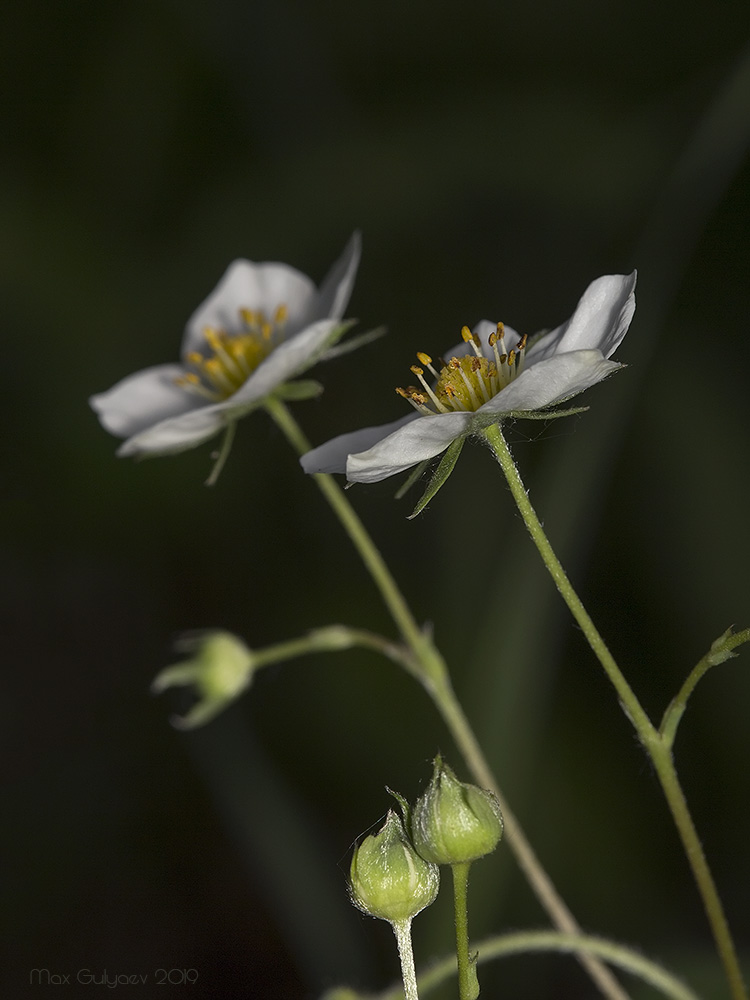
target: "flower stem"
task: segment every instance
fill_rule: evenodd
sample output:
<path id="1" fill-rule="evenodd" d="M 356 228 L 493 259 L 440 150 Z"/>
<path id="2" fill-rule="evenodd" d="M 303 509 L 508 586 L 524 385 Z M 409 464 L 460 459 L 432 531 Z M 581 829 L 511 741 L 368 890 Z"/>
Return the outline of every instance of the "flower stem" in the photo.
<path id="1" fill-rule="evenodd" d="M 415 671 L 435 704 L 476 782 L 496 795 L 502 812 L 507 842 L 533 892 L 557 929 L 568 934 L 580 934 L 580 927 L 537 857 L 501 791 L 453 689 L 445 661 L 429 635 L 420 629 L 408 605 L 372 539 L 335 479 L 327 474 L 315 474 L 313 478 L 345 530 L 368 570 L 414 658 Z M 300 457 L 312 447 L 289 410 L 281 400 L 270 396 L 266 403 L 267 411 Z M 628 996 L 607 967 L 595 956 L 581 952 L 577 957 L 604 996 L 612 1000 L 628 1000 Z"/>
<path id="2" fill-rule="evenodd" d="M 661 966 L 645 957 L 640 953 L 610 940 L 581 934 L 577 935 L 564 934 L 554 931 L 539 931 L 533 930 L 495 936 L 476 942 L 479 964 L 513 955 L 556 951 L 561 954 L 577 954 L 582 952 L 599 957 L 638 977 L 672 1000 L 699 1000 L 696 994 L 687 986 Z M 452 955 L 433 965 L 418 977 L 418 983 L 423 995 L 431 992 L 456 973 L 456 960 Z M 374 998 L 371 994 L 360 1000 L 404 1000 L 400 985 L 377 994 Z"/>
<path id="3" fill-rule="evenodd" d="M 456 948 L 459 994 L 459 1000 L 477 1000 L 480 991 L 476 971 L 476 955 L 473 962 L 469 955 L 468 916 L 467 896 L 468 892 L 468 876 L 471 862 L 462 862 L 451 865 L 454 888 L 454 904 L 456 939 Z"/>
<path id="4" fill-rule="evenodd" d="M 733 651 L 737 646 L 750 641 L 750 628 L 734 634 L 730 629 L 714 642 L 710 650 L 698 663 L 691 672 L 678 693 L 665 711 L 660 728 L 660 732 L 667 747 L 672 748 L 676 734 L 677 728 L 686 709 L 689 698 L 698 683 L 710 668 L 736 655 Z"/>
<path id="5" fill-rule="evenodd" d="M 687 802 L 676 772 L 671 751 L 660 738 L 649 751 L 689 862 L 692 869 L 726 974 L 733 1000 L 747 1000 L 747 993 L 729 926 L 701 843 L 688 808 Z"/>
<path id="6" fill-rule="evenodd" d="M 670 744 L 654 726 L 621 671 L 570 582 L 551 545 L 533 508 L 499 425 L 493 425 L 484 431 L 485 437 L 503 471 L 514 499 L 529 532 L 556 586 L 618 694 L 621 704 L 653 762 L 701 896 L 734 1000 L 748 1000 L 735 948 L 722 905 L 676 773 Z"/>
<path id="7" fill-rule="evenodd" d="M 405 1000 L 418 1000 L 417 980 L 414 961 L 411 934 L 411 918 L 406 920 L 393 922 L 392 926 L 396 937 L 402 973 L 403 988 Z"/>
<path id="8" fill-rule="evenodd" d="M 315 474 L 313 479 L 338 518 L 365 564 L 402 635 L 431 676 L 445 671 L 442 658 L 431 655 L 431 642 L 418 626 L 405 599 L 378 550 L 344 493 L 332 476 L 325 474 Z M 270 397 L 266 403 L 266 408 L 297 453 L 301 456 L 312 448 L 286 405 L 280 400 Z"/>

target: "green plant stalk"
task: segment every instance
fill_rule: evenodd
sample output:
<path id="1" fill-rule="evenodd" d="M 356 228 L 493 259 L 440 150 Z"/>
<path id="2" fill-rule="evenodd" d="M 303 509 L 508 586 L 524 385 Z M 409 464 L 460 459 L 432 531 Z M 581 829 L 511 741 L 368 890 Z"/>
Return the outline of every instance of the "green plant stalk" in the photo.
<path id="1" fill-rule="evenodd" d="M 713 644 L 710 651 L 698 662 L 689 675 L 678 693 L 665 711 L 660 730 L 664 742 L 670 749 L 673 745 L 677 729 L 687 706 L 687 702 L 698 683 L 706 673 L 712 667 L 736 655 L 733 650 L 739 646 L 750 641 L 750 627 L 738 633 L 732 633 L 730 629 Z"/>
<path id="2" fill-rule="evenodd" d="M 670 748 L 650 720 L 621 671 L 570 582 L 551 545 L 533 508 L 499 425 L 493 425 L 484 431 L 485 437 L 505 476 L 516 504 L 530 534 L 557 588 L 615 689 L 622 706 L 654 764 L 671 813 L 697 884 L 734 1000 L 748 1000 L 734 944 L 718 893 L 677 776 Z"/>
<path id="3" fill-rule="evenodd" d="M 638 952 L 612 941 L 592 936 L 563 934 L 555 931 L 525 931 L 490 937 L 474 944 L 479 950 L 479 964 L 514 955 L 555 951 L 562 954 L 574 954 L 585 953 L 596 956 L 638 977 L 672 1000 L 699 1000 L 698 996 L 685 984 L 658 964 L 646 958 Z M 435 989 L 456 973 L 456 962 L 452 955 L 433 965 L 418 977 L 418 983 L 423 996 Z M 360 1000 L 403 1000 L 403 992 L 398 985 L 374 995 L 361 996 Z"/>
<path id="4" fill-rule="evenodd" d="M 390 659 L 403 665 L 411 667 L 411 662 L 405 663 L 406 656 L 403 648 L 372 632 L 335 625 L 314 629 L 301 638 L 290 640 L 252 651 L 254 670 L 273 664 L 286 661 L 306 655 L 324 652 L 335 652 L 357 647 L 371 649 Z"/>
<path id="5" fill-rule="evenodd" d="M 730 929 L 704 851 L 688 808 L 687 802 L 676 772 L 671 749 L 663 744 L 661 738 L 649 751 L 690 865 L 692 869 L 728 980 L 732 997 L 736 1000 L 746 1000 L 747 993 Z"/>
<path id="6" fill-rule="evenodd" d="M 459 1000 L 477 1000 L 479 993 L 479 986 L 476 974 L 475 964 L 469 956 L 468 913 L 467 897 L 468 893 L 468 878 L 471 862 L 462 862 L 451 865 L 454 888 L 454 903 L 456 942 L 456 951 L 459 993 Z"/>
<path id="7" fill-rule="evenodd" d="M 453 689 L 445 661 L 429 635 L 421 630 L 379 551 L 336 480 L 329 474 L 314 474 L 313 479 L 342 525 L 363 561 L 413 656 L 416 673 L 433 700 L 476 782 L 496 795 L 502 812 L 507 842 L 533 892 L 557 929 L 568 934 L 581 934 L 580 927 L 535 854 L 520 824 L 501 792 Z M 269 397 L 265 404 L 266 410 L 300 457 L 312 448 L 286 405 L 279 398 Z M 603 995 L 611 1000 L 628 1000 L 628 996 L 609 969 L 595 956 L 582 952 L 577 957 Z"/>
<path id="8" fill-rule="evenodd" d="M 392 925 L 396 938 L 401 966 L 404 994 L 405 1000 L 418 1000 L 418 988 L 413 953 L 411 933 L 411 918 L 406 920 L 393 922 Z"/>

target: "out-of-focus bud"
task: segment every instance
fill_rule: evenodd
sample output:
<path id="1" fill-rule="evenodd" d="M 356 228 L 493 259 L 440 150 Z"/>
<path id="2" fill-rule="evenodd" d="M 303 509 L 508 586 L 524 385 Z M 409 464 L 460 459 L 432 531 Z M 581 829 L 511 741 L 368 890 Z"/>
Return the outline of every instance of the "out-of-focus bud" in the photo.
<path id="1" fill-rule="evenodd" d="M 409 921 L 436 898 L 439 886 L 439 871 L 436 865 L 422 858 L 415 850 L 405 830 L 401 819 L 393 810 L 389 810 L 385 823 L 377 834 L 368 836 L 354 851 L 350 872 L 350 889 L 353 902 L 365 913 L 395 924 Z"/>
<path id="2" fill-rule="evenodd" d="M 252 652 L 240 638 L 226 631 L 207 631 L 188 634 L 182 637 L 176 645 L 177 650 L 193 654 L 190 659 L 166 668 L 157 675 L 151 685 L 151 692 L 159 693 L 171 687 L 194 685 L 199 699 L 185 716 L 172 716 L 171 722 L 176 728 L 189 729 L 202 725 L 211 720 L 238 697 L 250 685 L 255 665 L 255 659 Z"/>
<path id="3" fill-rule="evenodd" d="M 437 864 L 456 864 L 473 861 L 493 851 L 502 837 L 503 825 L 498 802 L 493 794 L 474 785 L 461 782 L 439 755 L 435 758 L 433 776 L 427 789 L 415 804 L 412 817 L 412 835 L 416 849 L 423 858 Z"/>

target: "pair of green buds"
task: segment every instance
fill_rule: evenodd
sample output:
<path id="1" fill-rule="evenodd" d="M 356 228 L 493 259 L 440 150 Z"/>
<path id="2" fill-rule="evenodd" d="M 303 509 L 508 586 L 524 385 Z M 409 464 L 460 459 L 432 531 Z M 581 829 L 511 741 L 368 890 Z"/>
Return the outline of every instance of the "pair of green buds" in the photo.
<path id="1" fill-rule="evenodd" d="M 394 792 L 404 818 L 391 809 L 379 833 L 367 837 L 354 851 L 350 873 L 350 889 L 353 902 L 365 913 L 389 921 L 393 926 L 402 952 L 402 932 L 408 932 L 412 918 L 435 900 L 439 888 L 439 865 L 452 865 L 455 885 L 460 877 L 463 881 L 463 915 L 456 909 L 457 944 L 460 978 L 463 965 L 467 976 L 476 981 L 473 963 L 469 961 L 465 908 L 465 887 L 470 863 L 493 851 L 501 839 L 503 827 L 499 806 L 493 794 L 474 785 L 462 783 L 439 755 L 435 758 L 433 774 L 430 784 L 411 810 L 405 799 Z M 403 969 L 407 996 L 416 996 L 416 980 L 411 991 L 406 983 L 408 970 Z M 478 984 L 470 993 L 478 996 Z"/>

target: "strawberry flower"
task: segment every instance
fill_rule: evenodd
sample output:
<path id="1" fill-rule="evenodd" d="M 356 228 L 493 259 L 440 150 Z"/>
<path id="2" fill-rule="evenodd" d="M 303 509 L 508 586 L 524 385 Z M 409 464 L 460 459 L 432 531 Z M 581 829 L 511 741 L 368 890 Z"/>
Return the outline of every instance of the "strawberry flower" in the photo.
<path id="1" fill-rule="evenodd" d="M 230 265 L 219 284 L 188 320 L 178 362 L 150 367 L 125 378 L 107 391 L 91 397 L 90 403 L 106 430 L 125 441 L 118 449 L 118 456 L 168 455 L 191 448 L 233 426 L 238 418 L 262 405 L 264 399 L 320 361 L 350 326 L 341 321 L 350 297 L 360 257 L 360 236 L 356 232 L 318 290 L 309 277 L 288 265 L 237 260 Z"/>
<path id="2" fill-rule="evenodd" d="M 601 381 L 622 366 L 610 358 L 624 338 L 634 313 L 636 275 L 606 275 L 589 284 L 569 321 L 530 340 L 501 323 L 480 322 L 473 331 L 463 327 L 461 344 L 439 361 L 420 351 L 417 364 L 410 368 L 418 383 L 395 391 L 412 406 L 414 412 L 391 423 L 340 435 L 303 456 L 301 463 L 305 472 L 345 472 L 349 482 L 376 482 L 428 461 L 468 436 L 509 417 L 537 416 L 556 413 L 550 408 Z"/>

